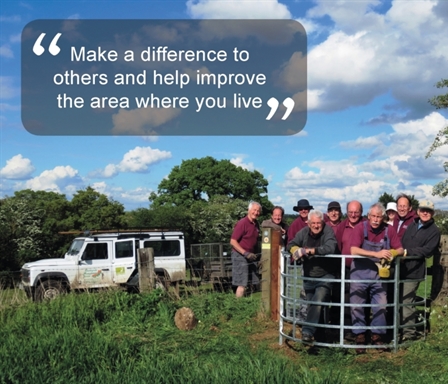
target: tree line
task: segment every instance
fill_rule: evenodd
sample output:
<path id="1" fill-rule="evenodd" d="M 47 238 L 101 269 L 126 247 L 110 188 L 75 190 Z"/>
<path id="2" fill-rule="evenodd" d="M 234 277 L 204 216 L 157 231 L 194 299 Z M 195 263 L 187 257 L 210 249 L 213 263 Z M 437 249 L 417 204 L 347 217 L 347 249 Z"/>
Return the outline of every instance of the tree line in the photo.
<path id="1" fill-rule="evenodd" d="M 157 193 L 152 193 L 149 197 L 150 207 L 125 212 L 124 205 L 89 187 L 77 191 L 69 202 L 64 194 L 53 192 L 26 190 L 16 191 L 14 195 L 0 199 L 0 273 L 7 271 L 19 271 L 23 263 L 44 258 L 62 257 L 75 236 L 61 235 L 60 232 L 108 229 L 176 229 L 185 232 L 187 243 L 228 242 L 235 222 L 246 214 L 248 202 L 252 200 L 260 202 L 264 208 L 263 217 L 268 217 L 273 206 L 267 196 L 268 182 L 260 172 L 245 170 L 233 164 L 228 160 L 217 160 L 211 157 L 186 160 L 179 166 L 174 167 L 169 176 L 159 184 Z"/>
<path id="2" fill-rule="evenodd" d="M 64 194 L 53 192 L 26 190 L 16 191 L 14 195 L 0 199 L 0 275 L 6 271 L 18 271 L 25 262 L 46 258 L 61 257 L 67 249 L 75 235 L 71 236 L 60 234 L 60 232 L 108 229 L 176 229 L 185 233 L 187 244 L 217 242 L 228 242 L 236 221 L 246 215 L 249 201 L 257 201 L 261 203 L 263 211 L 260 221 L 269 218 L 273 205 L 268 198 L 268 182 L 260 172 L 246 170 L 233 164 L 228 160 L 217 160 L 211 157 L 207 158 L 184 160 L 181 165 L 174 167 L 168 177 L 160 182 L 157 192 L 149 196 L 150 208 L 140 208 L 126 212 L 123 205 L 90 187 L 77 191 L 69 202 Z M 435 221 L 443 233 L 448 233 L 448 213 L 439 211 Z M 385 192 L 378 198 L 384 205 L 396 199 L 390 194 Z M 286 222 L 292 222 L 297 215 L 286 215 Z M 412 196 L 413 205 L 415 209 L 418 201 Z"/>

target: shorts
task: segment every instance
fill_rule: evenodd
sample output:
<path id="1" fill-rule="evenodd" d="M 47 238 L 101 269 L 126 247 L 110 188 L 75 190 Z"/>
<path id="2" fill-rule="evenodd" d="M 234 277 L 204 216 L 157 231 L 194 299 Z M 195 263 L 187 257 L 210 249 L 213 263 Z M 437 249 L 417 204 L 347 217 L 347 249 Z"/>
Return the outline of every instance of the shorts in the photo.
<path id="1" fill-rule="evenodd" d="M 255 285 L 260 283 L 258 275 L 258 261 L 249 261 L 242 255 L 236 251 L 232 250 L 231 256 L 232 260 L 232 285 L 237 286 L 241 286 L 246 287 L 250 283 Z"/>

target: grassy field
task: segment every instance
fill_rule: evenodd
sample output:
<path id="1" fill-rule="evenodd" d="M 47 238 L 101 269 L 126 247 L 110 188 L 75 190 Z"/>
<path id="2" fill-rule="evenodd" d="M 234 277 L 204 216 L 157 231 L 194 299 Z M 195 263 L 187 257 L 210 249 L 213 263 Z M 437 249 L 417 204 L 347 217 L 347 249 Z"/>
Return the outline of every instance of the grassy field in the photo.
<path id="1" fill-rule="evenodd" d="M 353 352 L 329 348 L 313 351 L 299 343 L 279 345 L 278 324 L 269 320 L 260 310 L 260 300 L 257 294 L 238 300 L 230 293 L 199 292 L 176 300 L 169 294 L 159 290 L 143 295 L 114 291 L 96 293 L 71 294 L 50 302 L 31 303 L 17 290 L 2 290 L 0 294 L 0 383 L 243 383 L 295 383 L 314 384 L 352 383 L 448 383 L 448 309 L 441 307 L 431 308 L 431 332 L 426 341 L 420 341 L 398 352 L 372 353 L 357 356 Z M 200 322 L 193 331 L 179 331 L 174 324 L 174 311 L 184 306 L 191 308 Z"/>

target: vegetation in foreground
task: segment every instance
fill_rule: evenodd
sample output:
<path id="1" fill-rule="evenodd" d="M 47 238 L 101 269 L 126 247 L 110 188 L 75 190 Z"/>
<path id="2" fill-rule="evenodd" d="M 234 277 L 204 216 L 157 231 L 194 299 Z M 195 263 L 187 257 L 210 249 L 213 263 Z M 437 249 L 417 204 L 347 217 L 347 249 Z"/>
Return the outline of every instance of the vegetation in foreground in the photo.
<path id="1" fill-rule="evenodd" d="M 145 295 L 129 294 L 119 291 L 67 295 L 51 302 L 33 303 L 25 300 L 21 302 L 13 295 L 3 296 L 3 300 L 14 297 L 13 301 L 0 305 L 0 383 L 303 383 L 307 384 L 324 383 L 444 383 L 448 375 L 448 351 L 447 308 L 436 307 L 431 314 L 432 330 L 426 342 L 417 342 L 409 348 L 395 353 L 370 354 L 357 356 L 351 352 L 334 349 L 309 350 L 298 343 L 280 346 L 278 342 L 278 325 L 265 317 L 260 310 L 260 301 L 257 295 L 237 300 L 232 294 L 212 293 L 200 293 L 175 301 L 166 293 L 157 290 Z M 178 330 L 173 322 L 175 311 L 184 305 L 193 309 L 199 322 L 195 329 L 187 332 Z"/>

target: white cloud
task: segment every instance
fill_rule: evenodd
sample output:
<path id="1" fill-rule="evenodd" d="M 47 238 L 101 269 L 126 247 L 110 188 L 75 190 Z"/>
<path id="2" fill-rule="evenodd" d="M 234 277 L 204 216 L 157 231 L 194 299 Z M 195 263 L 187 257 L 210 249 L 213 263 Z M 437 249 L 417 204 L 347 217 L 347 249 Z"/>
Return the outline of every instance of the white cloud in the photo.
<path id="1" fill-rule="evenodd" d="M 126 202 L 133 203 L 137 203 L 149 206 L 149 202 L 148 198 L 150 194 L 153 190 L 146 188 L 145 188 L 140 187 L 132 190 L 123 191 L 119 194 L 120 198 L 121 199 Z"/>
<path id="2" fill-rule="evenodd" d="M 440 74 L 448 71 L 448 52 L 445 48 L 448 44 L 448 36 L 442 14 L 437 10 L 436 1 L 417 1 L 413 2 L 393 1 L 389 10 L 382 14 L 376 12 L 375 7 L 383 3 L 376 1 L 349 2 L 345 1 L 319 1 L 316 6 L 308 11 L 306 19 L 328 28 L 322 21 L 323 17 L 329 17 L 334 23 L 332 30 L 326 38 L 311 48 L 308 57 L 309 110 L 335 111 L 358 105 L 365 105 L 377 97 L 389 92 L 397 100 L 399 105 L 415 117 L 427 114 L 431 107 L 426 101 L 435 93 L 433 84 L 441 78 Z"/>
<path id="3" fill-rule="evenodd" d="M 19 32 L 18 34 L 12 35 L 10 36 L 9 41 L 12 43 L 20 43 L 21 41 L 21 35 Z"/>
<path id="4" fill-rule="evenodd" d="M 280 3 L 276 0 L 265 0 L 261 2 L 257 0 L 245 0 L 233 1 L 226 4 L 219 0 L 187 0 L 187 12 L 192 18 L 201 19 L 288 19 L 292 18 L 290 13 L 286 5 Z"/>
<path id="5" fill-rule="evenodd" d="M 151 165 L 172 157 L 171 152 L 167 151 L 162 151 L 158 149 L 153 149 L 150 147 L 136 147 L 136 148 L 126 153 L 123 158 L 119 165 L 120 172 L 146 172 L 149 166 Z"/>
<path id="6" fill-rule="evenodd" d="M 151 135 L 147 136 L 141 136 L 141 138 L 145 141 L 150 142 L 154 142 L 158 141 L 159 137 L 159 136 L 154 135 Z"/>
<path id="7" fill-rule="evenodd" d="M 432 140 L 437 133 L 444 127 L 448 125 L 448 120 L 438 112 L 433 112 L 428 115 L 420 119 L 411 120 L 404 123 L 400 123 L 394 124 L 392 126 L 395 132 L 402 135 L 422 133 L 423 134 Z"/>
<path id="8" fill-rule="evenodd" d="M 0 110 L 1 112 L 12 111 L 20 111 L 20 106 L 18 105 L 13 105 L 6 103 L 0 103 Z"/>
<path id="9" fill-rule="evenodd" d="M 164 160 L 171 158 L 172 156 L 171 152 L 157 149 L 153 149 L 150 147 L 142 147 L 138 146 L 124 154 L 122 161 L 117 164 L 109 164 L 102 170 L 98 170 L 93 172 L 88 176 L 92 177 L 109 178 L 116 176 L 120 172 L 140 173 L 144 173 L 148 172 L 150 166 Z"/>
<path id="10" fill-rule="evenodd" d="M 351 158 L 339 161 L 324 161 L 318 160 L 310 162 L 304 162 L 302 168 L 297 166 L 288 171 L 285 175 L 285 180 L 282 186 L 288 189 L 295 189 L 300 190 L 303 185 L 312 186 L 319 186 L 327 188 L 348 186 L 364 180 L 367 181 L 375 177 L 373 173 L 363 170 L 360 166 L 355 164 Z M 301 169 L 306 167 L 308 170 Z"/>
<path id="11" fill-rule="evenodd" d="M 25 179 L 29 177 L 35 169 L 30 159 L 24 157 L 20 154 L 14 156 L 6 162 L 6 166 L 0 169 L 0 176 L 9 179 Z"/>
<path id="12" fill-rule="evenodd" d="M 144 136 L 156 134 L 157 133 L 154 129 L 177 117 L 181 113 L 180 109 L 170 108 L 165 109 L 161 108 L 142 109 L 126 110 L 122 109 L 112 117 L 114 126 L 112 132 L 114 134 L 125 134 L 140 135 Z"/>
<path id="13" fill-rule="evenodd" d="M 21 17 L 20 15 L 8 16 L 2 16 L 4 15 L 0 16 L 0 22 L 19 22 L 21 21 Z"/>
<path id="14" fill-rule="evenodd" d="M 238 155 L 235 157 L 230 159 L 230 162 L 233 164 L 246 170 L 253 171 L 255 168 L 253 163 L 252 162 L 248 163 L 244 163 L 244 158 L 248 156 L 242 155 Z"/>
<path id="15" fill-rule="evenodd" d="M 0 56 L 8 58 L 12 58 L 14 57 L 13 52 L 8 44 L 3 44 L 5 45 L 0 46 Z"/>
<path id="16" fill-rule="evenodd" d="M 361 166 L 365 171 L 382 172 L 399 181 L 441 179 L 445 177 L 442 165 L 448 156 L 448 146 L 444 146 L 435 151 L 430 158 L 426 159 L 425 157 L 436 135 L 440 130 L 448 125 L 448 120 L 437 112 L 433 112 L 420 119 L 410 120 L 404 123 L 392 124 L 393 132 L 388 135 L 384 133 L 368 137 L 360 137 L 354 140 L 339 143 L 341 147 L 353 151 L 361 150 L 369 160 Z"/>
<path id="17" fill-rule="evenodd" d="M 379 134 L 381 135 L 366 137 L 360 137 L 354 140 L 344 142 L 340 143 L 341 147 L 348 149 L 372 149 L 383 146 L 385 142 L 389 140 L 388 135 L 384 134 Z"/>
<path id="18" fill-rule="evenodd" d="M 38 176 L 23 183 L 22 187 L 26 189 L 50 191 L 60 193 L 68 189 L 72 191 L 76 189 L 76 185 L 80 185 L 82 181 L 78 174 L 78 171 L 70 166 L 57 166 L 53 169 L 44 171 Z"/>
<path id="19" fill-rule="evenodd" d="M 0 76 L 0 90 L 1 88 L 0 97 L 2 99 L 6 99 L 14 97 L 19 95 L 21 93 L 20 92 L 19 88 L 13 86 L 13 78 L 11 77 L 4 76 Z"/>

